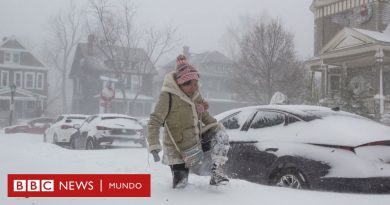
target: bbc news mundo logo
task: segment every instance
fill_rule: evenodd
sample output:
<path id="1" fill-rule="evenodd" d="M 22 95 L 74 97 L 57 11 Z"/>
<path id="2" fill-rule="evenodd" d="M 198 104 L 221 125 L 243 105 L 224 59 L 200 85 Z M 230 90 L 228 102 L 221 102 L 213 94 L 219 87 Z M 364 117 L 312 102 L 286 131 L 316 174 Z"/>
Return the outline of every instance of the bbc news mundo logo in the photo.
<path id="1" fill-rule="evenodd" d="M 8 174 L 8 197 L 150 197 L 150 174 Z"/>
<path id="2" fill-rule="evenodd" d="M 54 180 L 14 180 L 13 183 L 13 191 L 16 192 L 54 192 Z"/>

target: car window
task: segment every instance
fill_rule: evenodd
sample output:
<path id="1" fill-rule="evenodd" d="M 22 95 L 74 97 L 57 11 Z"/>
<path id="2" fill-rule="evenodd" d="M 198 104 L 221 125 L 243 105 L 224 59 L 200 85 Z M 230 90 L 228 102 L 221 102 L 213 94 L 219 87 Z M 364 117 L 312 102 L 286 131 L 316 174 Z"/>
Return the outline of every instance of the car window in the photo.
<path id="1" fill-rule="evenodd" d="M 77 116 L 79 117 L 74 116 L 71 116 L 67 117 L 67 119 L 72 120 L 73 119 L 84 120 L 87 118 L 85 117 L 81 117 Z"/>
<path id="2" fill-rule="evenodd" d="M 256 129 L 270 127 L 282 124 L 286 123 L 285 122 L 285 114 L 277 112 L 271 111 L 258 111 L 252 122 L 252 123 L 250 126 L 251 129 Z"/>
<path id="3" fill-rule="evenodd" d="M 234 130 L 241 129 L 244 124 L 248 119 L 249 116 L 253 116 L 253 110 L 246 110 L 244 111 L 240 111 L 233 114 L 225 118 L 225 119 L 221 121 L 225 128 L 229 130 Z"/>
<path id="4" fill-rule="evenodd" d="M 55 123 L 56 123 L 62 120 L 63 118 L 64 120 L 64 116 L 60 116 L 56 119 Z"/>
<path id="5" fill-rule="evenodd" d="M 287 114 L 286 119 L 287 124 L 290 124 L 301 121 L 301 120 L 296 117 L 292 115 L 288 115 Z"/>

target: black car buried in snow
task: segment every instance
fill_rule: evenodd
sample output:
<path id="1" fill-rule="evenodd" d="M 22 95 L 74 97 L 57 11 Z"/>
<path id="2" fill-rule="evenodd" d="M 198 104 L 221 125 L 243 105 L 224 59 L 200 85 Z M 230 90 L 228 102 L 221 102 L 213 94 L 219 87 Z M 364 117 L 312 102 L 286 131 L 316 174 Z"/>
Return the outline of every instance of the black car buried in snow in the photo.
<path id="1" fill-rule="evenodd" d="M 390 192 L 390 127 L 381 124 L 354 114 L 323 107 L 296 105 L 270 105 L 264 106 L 249 107 L 228 111 L 215 116 L 225 127 L 230 137 L 230 150 L 228 154 L 229 159 L 224 168 L 229 177 L 243 179 L 253 182 L 299 189 L 314 189 L 338 191 L 369 192 Z M 207 174 L 210 168 L 210 154 L 206 153 L 203 163 L 194 169 L 194 173 Z"/>

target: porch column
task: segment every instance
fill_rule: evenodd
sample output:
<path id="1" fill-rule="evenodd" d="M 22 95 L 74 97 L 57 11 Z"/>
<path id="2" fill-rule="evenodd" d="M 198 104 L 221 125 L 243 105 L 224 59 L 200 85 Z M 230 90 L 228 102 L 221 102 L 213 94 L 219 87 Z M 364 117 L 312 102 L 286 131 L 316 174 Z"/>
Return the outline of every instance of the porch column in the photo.
<path id="1" fill-rule="evenodd" d="M 310 88 L 311 96 L 311 100 L 312 102 L 315 96 L 315 91 L 314 93 L 315 88 L 315 84 L 314 79 L 315 72 L 314 71 L 310 71 Z"/>
<path id="2" fill-rule="evenodd" d="M 322 98 L 327 97 L 328 95 L 328 65 L 324 64 L 321 64 L 321 67 L 323 71 L 322 74 L 323 75 L 321 79 L 322 80 L 324 85 L 324 89 L 322 94 L 323 94 Z"/>
<path id="3" fill-rule="evenodd" d="M 344 61 L 342 64 L 342 68 L 341 83 L 341 96 L 344 96 L 346 93 L 345 94 L 346 90 L 344 90 L 348 87 L 347 76 L 347 68 L 348 68 L 346 63 Z"/>
<path id="4" fill-rule="evenodd" d="M 383 51 L 380 47 L 375 54 L 376 62 L 378 63 L 379 69 L 379 98 L 380 114 L 382 115 L 384 112 L 384 103 L 383 86 L 383 58 L 384 56 Z"/>

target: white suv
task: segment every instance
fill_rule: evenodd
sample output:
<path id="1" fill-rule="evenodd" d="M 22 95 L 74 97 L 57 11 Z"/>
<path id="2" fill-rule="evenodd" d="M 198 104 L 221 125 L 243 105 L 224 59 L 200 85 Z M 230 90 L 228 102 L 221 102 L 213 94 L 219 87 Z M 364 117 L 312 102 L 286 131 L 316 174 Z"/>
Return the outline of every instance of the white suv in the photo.
<path id="1" fill-rule="evenodd" d="M 85 122 L 81 124 L 80 131 L 82 138 L 86 139 L 86 149 L 95 149 L 101 147 L 124 146 L 128 147 L 139 146 L 146 147 L 146 143 L 145 138 L 143 134 L 143 128 L 141 124 L 134 118 L 126 115 L 116 114 L 97 114 L 89 117 Z"/>
<path id="2" fill-rule="evenodd" d="M 53 124 L 48 128 L 44 134 L 44 142 L 47 142 L 60 145 L 69 145 L 70 147 L 74 146 L 74 144 L 71 136 L 78 131 L 74 128 L 74 125 L 78 124 L 82 124 L 88 117 L 88 115 L 74 114 L 65 114 L 63 115 L 59 115 Z"/>

